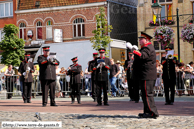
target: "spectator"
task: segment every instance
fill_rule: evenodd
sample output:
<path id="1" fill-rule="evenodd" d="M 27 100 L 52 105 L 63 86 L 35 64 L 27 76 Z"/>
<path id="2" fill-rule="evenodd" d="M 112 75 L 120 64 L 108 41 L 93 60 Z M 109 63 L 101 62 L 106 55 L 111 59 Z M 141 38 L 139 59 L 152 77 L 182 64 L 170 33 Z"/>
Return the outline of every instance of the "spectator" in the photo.
<path id="1" fill-rule="evenodd" d="M 194 72 L 193 68 L 194 64 L 192 60 L 189 64 L 190 65 L 190 69 L 192 73 L 190 74 L 192 74 L 191 77 L 192 80 L 190 82 L 190 94 L 193 95 L 193 91 L 194 79 Z"/>
<path id="2" fill-rule="evenodd" d="M 118 60 L 117 59 L 116 65 L 119 67 L 120 71 L 119 75 L 117 76 L 119 83 L 118 88 L 121 87 L 122 83 L 122 80 L 124 76 L 125 71 L 124 70 L 123 66 L 121 66 L 121 62 Z"/>
<path id="3" fill-rule="evenodd" d="M 176 88 L 178 92 L 178 96 L 182 96 L 184 88 L 184 80 L 183 82 L 184 74 L 185 74 L 184 71 L 184 66 L 183 68 L 184 64 L 183 63 L 179 63 L 178 66 L 177 70 L 176 68 L 177 80 L 177 84 Z"/>
<path id="4" fill-rule="evenodd" d="M 91 90 L 91 72 L 88 72 L 88 68 L 87 66 L 84 73 L 85 77 L 85 88 L 86 90 L 84 91 L 88 92 L 87 95 L 88 96 L 90 96 L 90 93 L 87 91 Z M 89 63 L 88 64 L 89 66 Z"/>
<path id="5" fill-rule="evenodd" d="M 63 91 L 68 91 L 68 87 L 67 86 L 69 85 L 65 85 L 66 81 L 66 71 L 65 73 L 66 69 L 63 67 L 62 66 L 60 73 L 61 74 L 60 77 L 60 84 L 62 92 L 62 96 L 65 97 L 65 92 Z"/>
<path id="6" fill-rule="evenodd" d="M 188 63 L 186 66 L 186 69 L 184 70 L 185 74 L 185 84 L 188 94 L 189 97 L 191 93 L 189 92 L 191 92 L 190 89 L 190 84 L 193 84 L 189 82 L 191 82 L 191 76 L 192 70 L 191 72 L 190 66 Z"/>
<path id="7" fill-rule="evenodd" d="M 60 82 L 60 69 L 58 65 L 54 66 L 56 67 L 56 89 L 55 93 L 57 93 L 55 95 L 58 99 L 58 97 L 62 97 L 61 88 L 59 80 Z"/>
<path id="8" fill-rule="evenodd" d="M 120 72 L 119 67 L 115 64 L 114 63 L 114 59 L 110 59 L 111 64 L 110 69 L 110 77 L 109 77 L 111 85 L 112 91 L 112 96 L 116 97 L 116 93 L 118 93 L 118 90 L 115 84 L 117 79 L 116 77 L 118 76 Z"/>
<path id="9" fill-rule="evenodd" d="M 32 87 L 32 92 L 35 92 L 33 93 L 32 94 L 32 98 L 36 98 L 36 93 L 38 89 L 37 90 L 38 86 L 38 80 L 39 70 L 38 72 L 37 67 L 38 66 L 34 65 L 34 73 L 32 73 L 33 78 Z"/>
<path id="10" fill-rule="evenodd" d="M 6 80 L 5 83 L 6 81 L 6 86 L 7 92 L 13 92 L 13 87 L 15 80 L 14 81 L 15 77 L 13 76 L 15 73 L 13 69 L 12 70 L 12 65 L 10 65 L 12 64 L 8 65 L 8 70 L 7 68 L 4 74 L 6 76 Z M 11 99 L 13 94 L 14 93 L 8 93 L 8 97 L 6 98 Z"/>
<path id="11" fill-rule="evenodd" d="M 121 97 L 124 97 L 124 94 L 126 90 L 127 92 L 128 88 L 127 78 L 125 77 L 125 78 L 121 80 L 123 80 L 121 86 L 122 86 L 121 89 L 122 89 L 121 93 Z"/>
<path id="12" fill-rule="evenodd" d="M 156 91 L 161 90 L 161 86 L 160 88 L 161 84 L 161 79 L 162 69 L 162 65 L 161 65 L 159 60 L 156 60 L 156 64 L 157 74 L 157 78 L 155 84 L 155 90 L 158 90 Z"/>

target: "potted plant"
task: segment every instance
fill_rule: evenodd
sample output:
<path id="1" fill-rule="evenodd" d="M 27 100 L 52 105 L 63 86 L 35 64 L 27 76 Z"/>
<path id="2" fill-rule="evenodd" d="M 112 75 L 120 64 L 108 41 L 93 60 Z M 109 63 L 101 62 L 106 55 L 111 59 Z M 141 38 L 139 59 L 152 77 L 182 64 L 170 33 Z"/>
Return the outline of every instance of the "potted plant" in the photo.
<path id="1" fill-rule="evenodd" d="M 175 41 L 173 39 L 174 34 L 174 30 L 171 28 L 167 26 L 161 26 L 156 28 L 155 27 L 154 33 L 154 37 L 158 42 L 162 44 L 162 46 L 168 46 Z"/>
<path id="2" fill-rule="evenodd" d="M 193 43 L 194 39 L 194 27 L 192 26 L 190 25 L 192 24 L 185 24 L 182 29 L 181 33 L 181 37 L 183 41 L 186 41 L 190 43 Z"/>

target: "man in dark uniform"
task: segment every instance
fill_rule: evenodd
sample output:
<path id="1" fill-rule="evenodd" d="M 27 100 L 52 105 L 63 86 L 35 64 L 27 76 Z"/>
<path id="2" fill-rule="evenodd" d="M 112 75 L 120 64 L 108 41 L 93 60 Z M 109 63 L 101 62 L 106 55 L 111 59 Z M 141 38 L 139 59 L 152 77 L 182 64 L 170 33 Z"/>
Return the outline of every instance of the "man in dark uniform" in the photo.
<path id="1" fill-rule="evenodd" d="M 93 53 L 93 61 L 92 59 L 89 63 L 88 71 L 92 73 L 91 75 L 92 83 L 92 97 L 94 100 L 95 103 L 97 100 L 97 96 L 96 81 L 96 71 L 93 71 L 93 69 L 95 66 L 95 59 L 97 58 L 98 54 L 99 53 Z"/>
<path id="2" fill-rule="evenodd" d="M 101 96 L 102 92 L 101 88 L 103 88 L 104 100 L 104 105 L 109 106 L 108 101 L 107 92 L 108 76 L 108 71 L 110 68 L 111 63 L 109 58 L 105 57 L 105 53 L 106 49 L 102 48 L 99 49 L 100 57 L 96 58 L 95 68 L 94 66 L 93 71 L 97 70 L 96 71 L 97 91 L 97 106 L 101 106 L 102 104 L 102 98 Z"/>
<path id="3" fill-rule="evenodd" d="M 130 101 L 134 101 L 134 86 L 133 88 L 134 84 L 133 86 L 132 73 L 132 67 L 134 58 L 133 57 L 133 53 L 131 52 L 129 52 L 128 55 L 129 58 L 125 61 L 125 65 L 124 66 L 127 76 L 128 89 L 129 93 Z"/>
<path id="4" fill-rule="evenodd" d="M 32 74 L 34 71 L 34 66 L 32 62 L 28 62 L 28 61 L 30 58 L 30 54 L 27 54 L 26 52 L 25 56 L 25 60 L 20 63 L 22 64 L 20 64 L 18 72 L 19 72 L 21 76 L 21 80 L 23 83 L 23 97 L 24 103 L 31 103 L 31 87 L 33 80 Z"/>
<path id="5" fill-rule="evenodd" d="M 70 75 L 70 83 L 72 92 L 71 93 L 72 105 L 75 101 L 75 96 L 77 96 L 77 100 L 78 104 L 81 104 L 81 95 L 80 91 L 81 83 L 81 76 L 80 74 L 82 70 L 82 66 L 78 64 L 78 59 L 79 58 L 75 57 L 71 59 L 73 63 L 73 64 L 68 67 L 69 70 L 67 71 L 67 75 Z"/>
<path id="6" fill-rule="evenodd" d="M 162 57 L 162 60 L 161 60 L 163 67 L 163 73 L 162 77 L 164 85 L 165 97 L 165 101 L 166 101 L 165 105 L 173 105 L 174 101 L 175 90 L 176 78 L 175 69 L 175 65 L 177 62 L 177 61 L 176 57 L 173 57 L 173 55 L 170 55 L 166 57 Z M 172 49 L 169 47 L 166 47 L 165 49 L 167 54 L 167 50 L 168 51 Z M 169 99 L 169 88 L 171 92 L 171 96 Z"/>
<path id="7" fill-rule="evenodd" d="M 140 51 L 136 50 L 133 51 L 134 54 L 138 56 L 134 57 L 137 58 L 139 61 L 141 67 L 139 67 L 139 73 L 138 73 L 140 82 L 141 89 L 142 93 L 142 97 L 144 105 L 144 113 L 140 113 L 139 116 L 139 117 L 148 118 L 155 118 L 159 116 L 157 109 L 155 105 L 154 98 L 153 99 L 154 93 L 154 88 L 156 77 L 157 77 L 156 72 L 156 55 L 155 50 L 153 46 L 150 41 L 149 41 L 152 37 L 144 33 L 141 33 L 141 37 L 139 37 L 139 40 L 141 48 Z"/>
<path id="8" fill-rule="evenodd" d="M 43 107 L 46 107 L 47 103 L 48 95 L 48 89 L 50 89 L 50 105 L 53 106 L 57 106 L 55 102 L 55 91 L 56 81 L 55 83 L 56 77 L 56 70 L 55 66 L 58 65 L 59 65 L 59 61 L 55 58 L 54 59 L 54 55 L 56 55 L 56 53 L 50 53 L 50 47 L 48 46 L 44 46 L 46 47 L 41 47 L 43 48 L 43 52 L 44 54 L 39 56 L 37 61 L 39 64 L 40 69 L 39 70 L 40 75 L 39 76 L 39 80 L 41 81 L 42 93 L 42 103 Z"/>

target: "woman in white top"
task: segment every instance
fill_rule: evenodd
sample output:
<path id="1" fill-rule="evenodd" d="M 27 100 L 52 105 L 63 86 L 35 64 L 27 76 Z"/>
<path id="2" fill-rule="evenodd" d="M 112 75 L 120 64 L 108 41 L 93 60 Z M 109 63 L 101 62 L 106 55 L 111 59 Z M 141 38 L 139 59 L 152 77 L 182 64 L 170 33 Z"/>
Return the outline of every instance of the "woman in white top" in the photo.
<path id="1" fill-rule="evenodd" d="M 60 82 L 60 71 L 61 71 L 58 65 L 56 65 L 56 92 L 55 90 L 56 95 L 55 95 L 58 99 L 58 97 L 62 97 L 61 88 L 59 80 Z"/>
<path id="2" fill-rule="evenodd" d="M 92 90 L 91 89 L 91 72 L 88 72 L 88 68 L 87 66 L 84 73 L 85 77 L 85 88 L 86 90 L 85 91 L 89 93 L 86 95 L 89 96 L 90 96 L 90 93 L 88 91 Z"/>

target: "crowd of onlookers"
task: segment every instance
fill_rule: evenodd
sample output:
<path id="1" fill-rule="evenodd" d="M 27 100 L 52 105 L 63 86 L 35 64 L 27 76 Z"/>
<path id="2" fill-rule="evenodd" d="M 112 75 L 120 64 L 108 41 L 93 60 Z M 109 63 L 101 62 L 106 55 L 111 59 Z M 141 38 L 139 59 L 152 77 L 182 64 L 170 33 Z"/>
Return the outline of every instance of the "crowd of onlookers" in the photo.
<path id="1" fill-rule="evenodd" d="M 180 96 L 184 94 L 191 95 L 193 95 L 194 76 L 194 72 L 193 68 L 194 64 L 193 62 L 189 62 L 191 63 L 185 65 L 185 64 L 181 63 L 177 64 L 175 69 L 176 73 L 176 94 Z M 111 90 L 111 96 L 115 97 L 118 96 L 124 96 L 124 94 L 128 93 L 128 87 L 126 74 L 122 65 L 120 61 L 114 62 L 114 59 L 110 59 L 112 63 L 112 66 L 115 66 L 112 71 L 116 70 L 114 76 L 113 74 L 112 76 L 113 72 L 109 72 L 110 79 L 109 84 L 109 90 Z M 9 92 L 13 92 L 14 88 L 14 83 L 16 86 L 20 86 L 19 90 L 23 91 L 23 85 L 21 80 L 17 76 L 13 77 L 15 73 L 15 72 L 12 67 L 12 65 L 9 65 L 7 70 L 5 71 L 4 76 L 1 77 L 0 90 L 5 89 Z M 66 70 L 64 67 L 60 68 L 56 65 L 56 92 L 55 96 L 58 97 L 65 97 L 65 93 L 66 93 L 70 92 L 70 88 L 69 79 L 67 75 L 66 77 Z M 81 74 L 82 80 L 82 85 L 81 89 L 87 96 L 91 96 L 92 81 L 91 80 L 91 72 L 88 71 L 88 67 L 84 68 Z M 163 70 L 163 67 L 160 61 L 156 60 L 157 76 L 157 78 L 155 84 L 155 94 L 163 94 L 164 87 L 162 78 L 161 78 Z M 37 93 L 37 92 L 41 92 L 40 83 L 38 79 L 39 72 L 36 65 L 34 65 L 35 72 L 33 74 L 33 78 L 34 80 L 32 86 L 32 97 L 35 98 Z M 8 99 L 12 98 L 12 93 L 8 93 Z M 5 88 L 5 84 L 7 85 Z"/>

